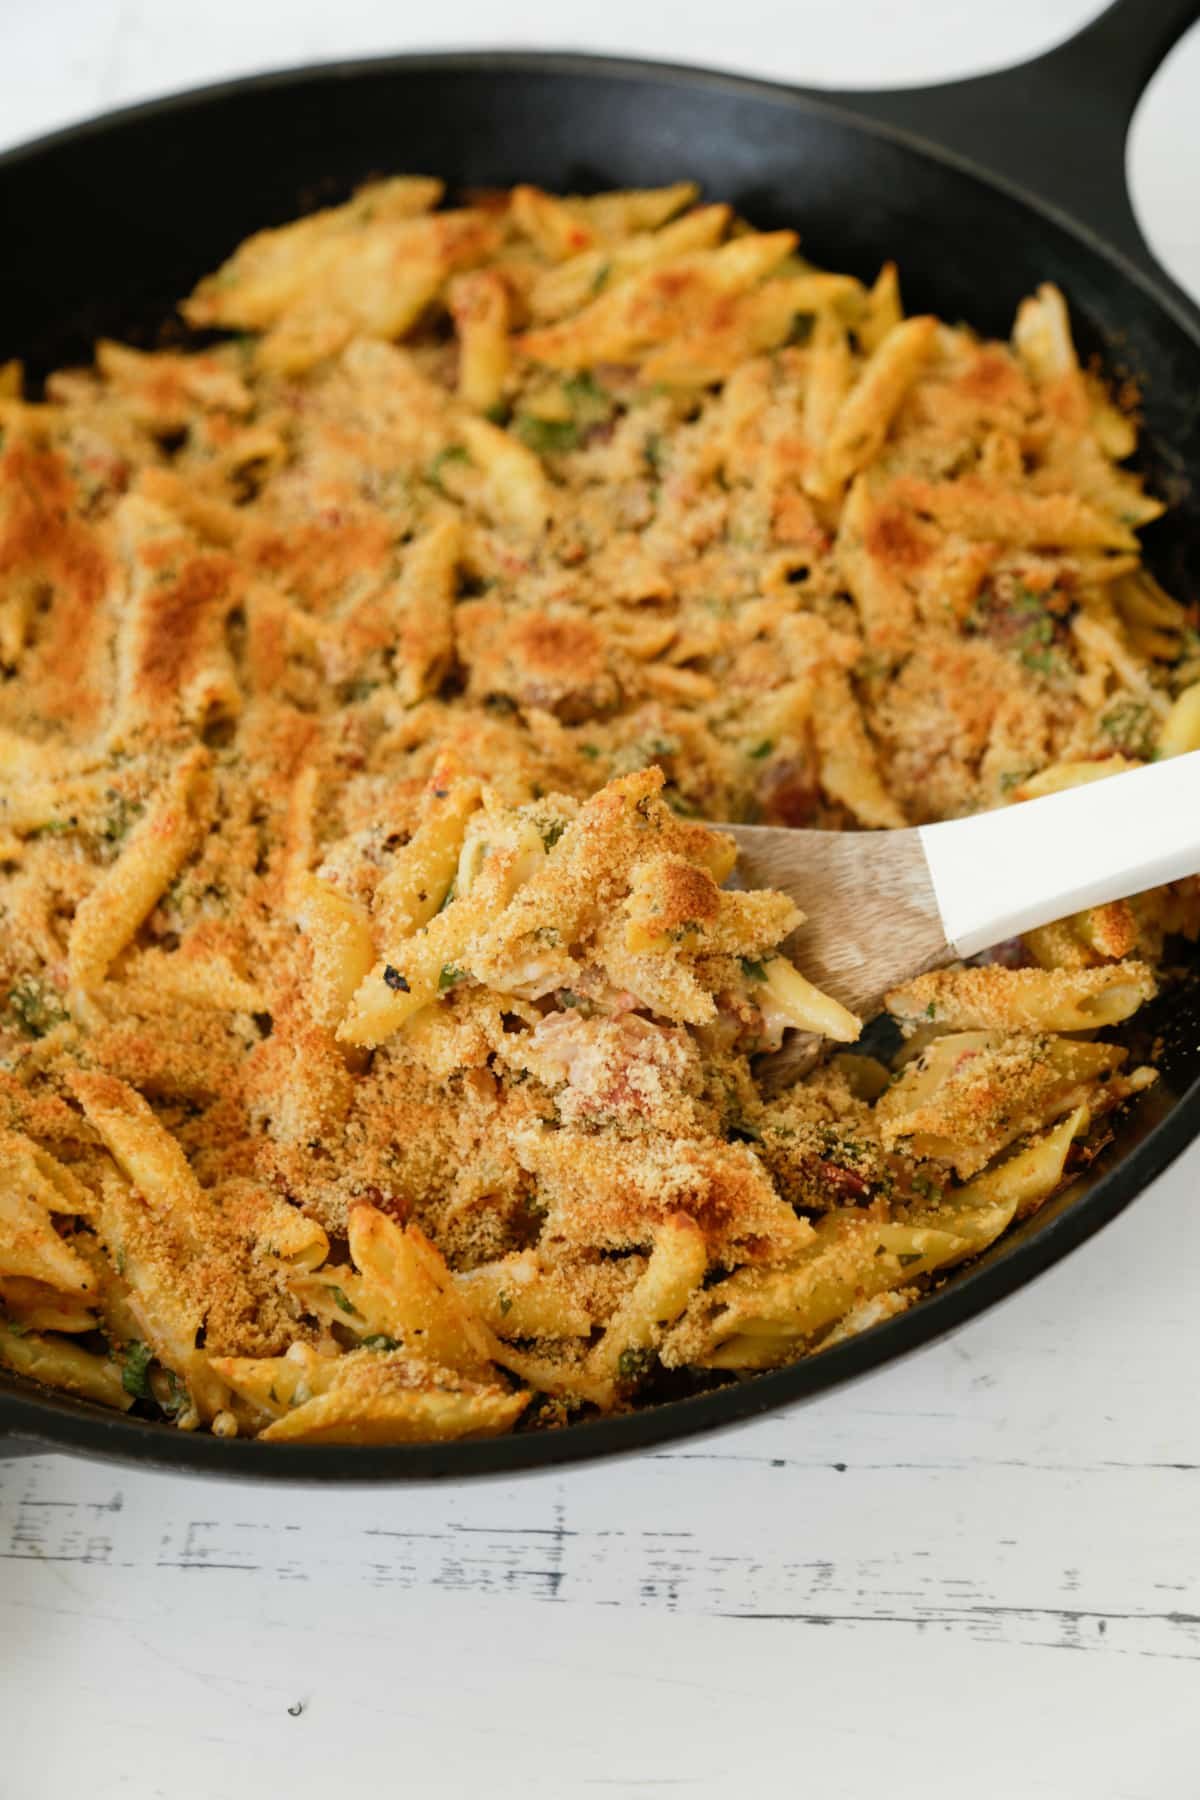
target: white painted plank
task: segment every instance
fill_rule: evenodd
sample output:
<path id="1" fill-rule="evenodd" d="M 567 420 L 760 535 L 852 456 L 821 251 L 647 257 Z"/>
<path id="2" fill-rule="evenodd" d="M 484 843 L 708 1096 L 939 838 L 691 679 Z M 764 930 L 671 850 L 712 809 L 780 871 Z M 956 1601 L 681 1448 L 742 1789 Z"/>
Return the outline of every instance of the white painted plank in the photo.
<path id="1" fill-rule="evenodd" d="M 949 1342 L 803 1411 L 641 1460 L 467 1489 L 317 1492 L 199 1484 L 45 1458 L 0 1468 L 0 1795 L 6 1800 L 58 1800 L 85 1781 L 90 1800 L 242 1800 L 254 1793 L 305 1800 L 354 1783 L 410 1795 L 632 1796 L 819 1793 L 823 1800 L 943 1800 L 1195 1800 L 1200 1762 L 1200 1415 L 1194 1396 L 1200 1329 L 1191 1273 L 1200 1263 L 1199 1154 L 1191 1155 L 1107 1232 L 1035 1286 Z M 1016 0 L 1006 7 L 897 7 L 875 0 L 638 7 L 621 0 L 563 10 L 530 0 L 517 20 L 476 0 L 452 0 L 427 17 L 350 0 L 331 10 L 310 0 L 212 1 L 198 13 L 139 1 L 46 0 L 7 18 L 0 76 L 0 141 L 11 141 L 102 106 L 256 66 L 420 44 L 541 40 L 666 55 L 830 82 L 922 79 L 1005 62 L 1061 35 L 1092 10 L 1087 0 Z M 1139 121 L 1132 162 L 1142 213 L 1179 274 L 1200 288 L 1200 240 L 1181 180 L 1195 166 L 1198 33 L 1165 72 Z"/>

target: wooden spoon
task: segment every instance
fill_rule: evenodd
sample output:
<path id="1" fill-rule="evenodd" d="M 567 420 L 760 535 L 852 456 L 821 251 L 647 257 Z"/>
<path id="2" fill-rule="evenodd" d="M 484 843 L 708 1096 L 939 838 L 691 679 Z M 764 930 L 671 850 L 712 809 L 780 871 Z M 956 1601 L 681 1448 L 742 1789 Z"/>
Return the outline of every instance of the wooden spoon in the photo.
<path id="1" fill-rule="evenodd" d="M 807 919 L 786 949 L 809 979 L 864 1019 L 874 1015 L 887 991 L 922 972 L 971 956 L 1039 925 L 1200 872 L 1200 750 L 1165 761 L 1037 799 L 957 820 L 909 829 L 848 833 L 740 825 L 723 826 L 739 845 L 738 886 L 778 888 L 795 900 Z"/>

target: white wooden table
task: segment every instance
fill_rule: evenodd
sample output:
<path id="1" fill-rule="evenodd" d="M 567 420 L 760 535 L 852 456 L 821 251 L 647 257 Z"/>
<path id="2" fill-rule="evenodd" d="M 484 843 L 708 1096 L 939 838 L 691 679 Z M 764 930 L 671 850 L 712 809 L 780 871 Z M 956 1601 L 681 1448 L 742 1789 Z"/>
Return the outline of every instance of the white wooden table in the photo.
<path id="1" fill-rule="evenodd" d="M 1200 1299 L 1199 1151 L 1192 1153 L 1104 1234 L 1023 1294 L 941 1346 L 807 1409 L 673 1452 L 516 1483 L 409 1492 L 274 1491 L 135 1475 L 48 1457 L 0 1468 L 0 1800 L 59 1800 L 81 1788 L 91 1800 L 236 1800 L 373 1792 L 417 1796 L 770 1795 L 996 1800 L 1194 1800 L 1200 1792 Z M 0 140 L 13 141 L 116 103 L 254 67 L 413 45 L 540 42 L 673 56 L 835 84 L 919 80 L 997 65 L 1040 48 L 1087 17 L 1093 0 L 1009 0 L 1001 7 L 937 0 L 904 9 L 885 0 L 589 1 L 568 12 L 527 0 L 517 30 L 507 9 L 455 0 L 419 12 L 360 0 L 209 0 L 191 10 L 147 0 L 1 0 Z M 1200 33 L 1161 74 L 1134 132 L 1134 187 L 1152 238 L 1179 278 L 1200 292 L 1200 228 L 1194 198 L 1199 139 Z"/>

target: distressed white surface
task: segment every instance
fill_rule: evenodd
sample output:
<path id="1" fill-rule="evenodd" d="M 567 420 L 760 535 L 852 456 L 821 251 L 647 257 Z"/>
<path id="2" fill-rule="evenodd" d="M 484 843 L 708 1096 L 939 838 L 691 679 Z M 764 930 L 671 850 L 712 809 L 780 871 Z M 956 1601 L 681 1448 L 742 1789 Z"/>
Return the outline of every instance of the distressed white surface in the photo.
<path id="1" fill-rule="evenodd" d="M 945 1344 L 808 1409 L 699 1445 L 616 1465 L 469 1489 L 338 1493 L 231 1488 L 128 1474 L 50 1458 L 0 1468 L 0 1800 L 59 1800 L 82 1786 L 90 1800 L 311 1800 L 354 1790 L 413 1796 L 773 1795 L 938 1800 L 1193 1800 L 1200 1791 L 1200 1307 L 1197 1303 L 1199 1155 L 1189 1156 L 1109 1230 L 1038 1284 Z M 1088 0 L 1010 0 L 1002 7 L 938 0 L 901 8 L 886 0 L 666 0 L 657 8 L 615 0 L 563 9 L 528 0 L 519 13 L 460 0 L 421 10 L 359 0 L 214 0 L 194 9 L 149 0 L 0 0 L 0 140 L 12 141 L 112 104 L 258 66 L 412 45 L 551 42 L 664 55 L 828 82 L 918 80 L 1001 64 L 1046 45 L 1092 11 Z M 1134 187 L 1152 238 L 1178 275 L 1200 291 L 1200 229 L 1194 204 L 1200 33 L 1161 74 L 1134 131 Z"/>

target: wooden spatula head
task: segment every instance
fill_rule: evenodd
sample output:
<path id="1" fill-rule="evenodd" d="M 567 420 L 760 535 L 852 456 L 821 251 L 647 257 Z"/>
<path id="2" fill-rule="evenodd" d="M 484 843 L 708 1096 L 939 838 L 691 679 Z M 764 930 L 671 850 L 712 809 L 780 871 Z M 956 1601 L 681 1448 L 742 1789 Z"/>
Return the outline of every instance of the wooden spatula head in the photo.
<path id="1" fill-rule="evenodd" d="M 788 955 L 811 981 L 865 1019 L 877 1012 L 885 992 L 899 983 L 951 960 L 956 953 L 947 942 L 920 835 L 916 829 L 871 833 L 821 832 L 757 826 L 723 826 L 738 841 L 737 884 L 746 888 L 770 887 L 787 893 L 806 915 L 805 923 L 785 947 Z"/>

